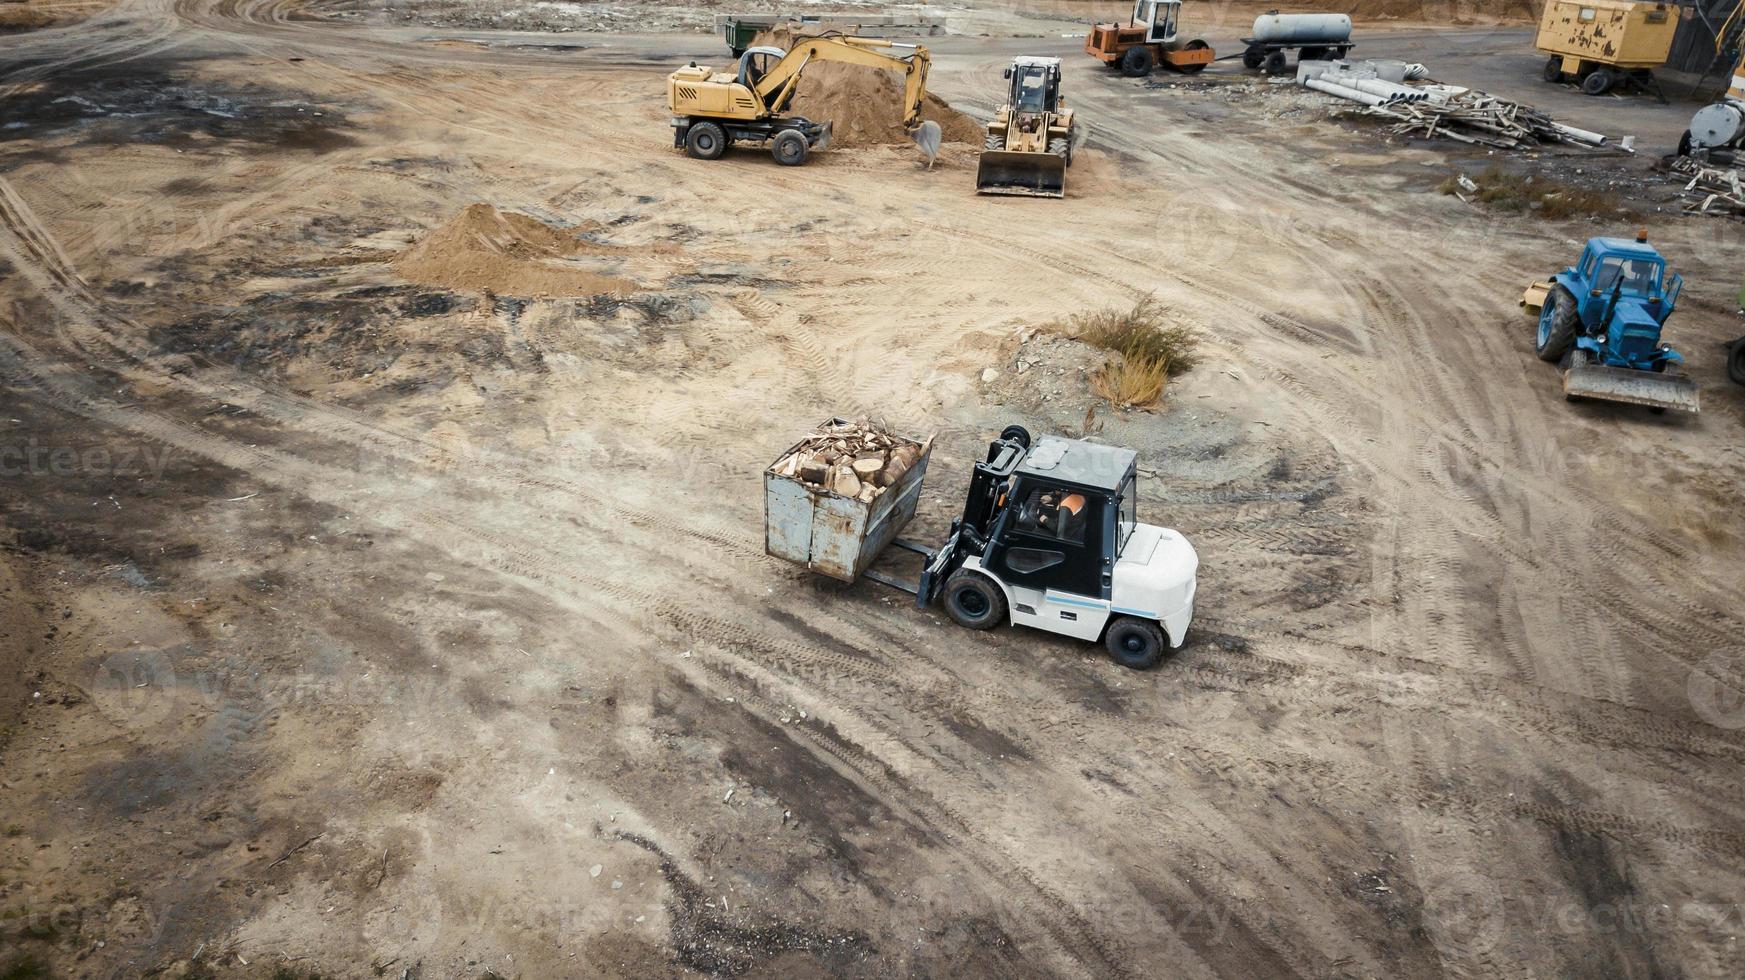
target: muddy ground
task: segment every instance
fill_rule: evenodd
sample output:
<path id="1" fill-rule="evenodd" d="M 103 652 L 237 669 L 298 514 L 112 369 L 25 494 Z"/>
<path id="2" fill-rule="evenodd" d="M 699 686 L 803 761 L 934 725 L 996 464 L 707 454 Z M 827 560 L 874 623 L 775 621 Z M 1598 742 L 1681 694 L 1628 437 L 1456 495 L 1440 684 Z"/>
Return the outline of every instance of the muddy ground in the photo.
<path id="1" fill-rule="evenodd" d="M 18 36 L 0 55 L 0 465 L 0 965 L 10 977 L 1109 976 L 1737 976 L 1741 974 L 1741 528 L 1745 393 L 1724 381 L 1719 344 L 1737 334 L 1739 226 L 1656 211 L 1653 183 L 1622 190 L 1689 284 L 1670 332 L 1703 393 L 1700 417 L 1565 402 L 1515 302 L 1527 278 L 1570 261 L 1586 236 L 1634 229 L 1482 212 L 1434 190 L 1487 155 L 1387 139 L 1223 66 L 1188 87 L 1120 78 L 1075 55 L 1073 38 L 935 37 L 934 89 L 962 109 L 989 112 L 1012 54 L 1059 50 L 1088 136 L 1063 201 L 975 198 L 967 148 L 925 170 L 906 147 L 829 152 L 794 170 L 747 150 L 707 164 L 672 150 L 660 79 L 674 64 L 726 56 L 707 35 L 481 35 L 291 3 L 127 0 L 83 27 Z M 832 585 L 762 555 L 759 469 L 828 414 L 875 414 L 902 431 L 939 434 L 915 537 L 941 534 L 987 437 L 1009 422 L 1136 447 L 1146 478 L 1142 518 L 1182 529 L 1202 555 L 1198 617 L 1184 647 L 1152 673 L 1120 670 L 1092 647 L 1013 628 L 972 635 L 879 585 Z M 577 267 L 625 286 L 600 295 L 517 294 L 404 279 L 402 253 L 481 202 L 573 234 Z M 1172 384 L 1160 411 L 1114 412 L 1085 393 L 1085 352 L 1035 332 L 1042 323 L 1149 294 L 1203 332 L 1202 363 Z M 1374 45 L 1496 72 L 1496 87 L 1536 85 L 1479 56 L 1517 33 L 1376 32 Z M 1676 135 L 1688 106 L 1619 105 L 1645 142 Z M 1510 165 L 1646 173 L 1649 160 L 1547 154 Z M 1572 124 L 1608 129 L 1609 103 L 1556 108 Z"/>

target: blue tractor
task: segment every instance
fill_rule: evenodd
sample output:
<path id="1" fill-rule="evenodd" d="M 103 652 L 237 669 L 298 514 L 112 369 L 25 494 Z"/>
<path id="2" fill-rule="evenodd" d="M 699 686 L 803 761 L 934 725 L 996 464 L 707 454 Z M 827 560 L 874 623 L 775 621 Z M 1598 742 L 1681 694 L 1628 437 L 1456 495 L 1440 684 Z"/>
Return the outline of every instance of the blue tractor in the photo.
<path id="1" fill-rule="evenodd" d="M 1634 240 L 1602 237 L 1589 240 L 1578 264 L 1528 288 L 1522 304 L 1539 314 L 1534 348 L 1540 359 L 1561 365 L 1566 399 L 1588 398 L 1646 405 L 1659 413 L 1670 407 L 1694 413 L 1699 410 L 1698 390 L 1690 379 L 1674 372 L 1683 359 L 1679 353 L 1661 340 L 1662 328 L 1674 309 L 1683 279 L 1675 273 L 1668 278 L 1663 257 L 1647 242 L 1645 232 Z"/>

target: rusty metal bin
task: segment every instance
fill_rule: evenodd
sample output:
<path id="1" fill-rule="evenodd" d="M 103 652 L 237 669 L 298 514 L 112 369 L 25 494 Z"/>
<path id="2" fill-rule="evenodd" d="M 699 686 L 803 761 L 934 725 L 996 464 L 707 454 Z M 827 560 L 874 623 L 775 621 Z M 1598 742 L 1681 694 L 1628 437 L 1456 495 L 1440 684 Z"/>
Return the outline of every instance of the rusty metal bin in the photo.
<path id="1" fill-rule="evenodd" d="M 796 476 L 783 476 L 774 469 L 805 445 L 804 439 L 783 452 L 764 472 L 766 512 L 766 554 L 804 565 L 814 571 L 845 582 L 854 582 L 915 516 L 933 441 L 901 437 L 922 449 L 918 460 L 882 494 L 868 503 L 809 486 Z M 826 425 L 843 423 L 841 419 L 831 419 Z"/>

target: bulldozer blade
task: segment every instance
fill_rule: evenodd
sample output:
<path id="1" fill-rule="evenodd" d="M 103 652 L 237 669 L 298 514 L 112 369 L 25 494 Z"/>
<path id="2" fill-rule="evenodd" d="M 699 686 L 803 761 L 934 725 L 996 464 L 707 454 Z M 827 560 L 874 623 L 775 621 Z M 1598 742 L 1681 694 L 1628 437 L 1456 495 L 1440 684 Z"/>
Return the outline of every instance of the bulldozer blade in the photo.
<path id="1" fill-rule="evenodd" d="M 976 189 L 978 194 L 1026 196 L 1061 198 L 1065 196 L 1065 161 L 1060 155 L 1044 152 L 989 151 L 981 153 L 978 167 Z"/>
<path id="2" fill-rule="evenodd" d="M 1563 386 L 1566 397 L 1602 400 L 1673 409 L 1693 413 L 1699 413 L 1699 392 L 1694 382 L 1686 377 L 1639 370 L 1583 364 L 1570 367 L 1564 374 Z"/>
<path id="3" fill-rule="evenodd" d="M 939 152 L 942 144 L 942 129 L 939 123 L 931 120 L 921 122 L 909 135 L 925 157 L 930 169 Z"/>

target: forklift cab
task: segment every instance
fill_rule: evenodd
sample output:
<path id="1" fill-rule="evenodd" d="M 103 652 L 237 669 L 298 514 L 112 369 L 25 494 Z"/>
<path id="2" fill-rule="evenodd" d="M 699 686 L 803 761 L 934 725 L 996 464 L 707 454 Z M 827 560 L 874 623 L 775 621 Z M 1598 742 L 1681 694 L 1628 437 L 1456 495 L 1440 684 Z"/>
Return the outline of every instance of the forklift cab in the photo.
<path id="1" fill-rule="evenodd" d="M 1007 504 L 991 531 L 981 565 L 1012 587 L 1109 600 L 1114 566 L 1131 531 L 1136 501 L 1134 484 L 1137 455 L 1130 450 L 1045 437 L 1024 457 L 1005 489 Z"/>
<path id="2" fill-rule="evenodd" d="M 1174 41 L 1177 31 L 1177 22 L 1182 0 L 1135 0 L 1131 22 L 1133 26 L 1146 29 L 1145 43 L 1168 43 Z"/>

